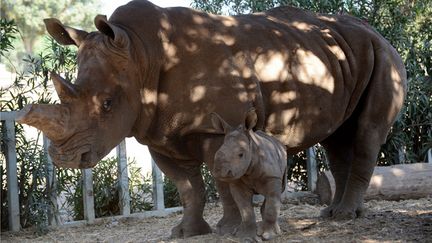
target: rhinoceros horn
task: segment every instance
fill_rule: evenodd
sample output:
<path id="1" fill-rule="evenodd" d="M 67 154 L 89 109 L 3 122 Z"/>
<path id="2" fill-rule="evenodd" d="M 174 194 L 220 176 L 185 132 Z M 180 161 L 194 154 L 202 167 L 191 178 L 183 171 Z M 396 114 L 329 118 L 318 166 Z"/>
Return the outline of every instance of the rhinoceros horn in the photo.
<path id="1" fill-rule="evenodd" d="M 76 86 L 53 71 L 50 76 L 53 81 L 55 89 L 59 97 L 62 102 L 67 102 L 74 98 L 78 97 L 78 92 Z"/>
<path id="2" fill-rule="evenodd" d="M 44 104 L 30 104 L 25 107 L 17 113 L 16 121 L 22 124 L 26 124 L 35 127 L 44 132 L 44 133 L 50 140 L 54 141 L 58 141 L 63 139 L 67 137 L 66 131 L 69 113 L 68 109 L 62 105 Z"/>

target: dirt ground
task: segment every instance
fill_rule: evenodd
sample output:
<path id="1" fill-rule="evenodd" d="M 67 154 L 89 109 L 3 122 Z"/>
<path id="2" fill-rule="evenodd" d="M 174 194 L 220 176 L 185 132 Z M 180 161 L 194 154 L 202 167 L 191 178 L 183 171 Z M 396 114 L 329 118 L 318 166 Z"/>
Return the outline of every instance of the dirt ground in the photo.
<path id="1" fill-rule="evenodd" d="M 417 200 L 391 201 L 370 201 L 366 203 L 367 212 L 365 217 L 355 220 L 337 221 L 327 220 L 319 218 L 319 212 L 323 206 L 296 201 L 283 204 L 280 217 L 280 224 L 283 234 L 279 237 L 268 242 L 409 242 L 432 242 L 432 197 Z M 1 242 L 110 242 L 157 242 L 176 243 L 191 242 L 195 243 L 208 242 L 240 242 L 236 238 L 228 236 L 220 236 L 216 234 L 211 234 L 183 239 L 169 239 L 171 228 L 181 220 L 181 212 L 162 218 L 126 219 L 115 220 L 109 219 L 97 225 L 51 229 L 46 235 L 36 236 L 32 229 L 27 229 L 18 233 L 5 232 L 1 234 Z M 205 209 L 205 218 L 213 228 L 221 215 L 222 205 L 212 204 Z"/>

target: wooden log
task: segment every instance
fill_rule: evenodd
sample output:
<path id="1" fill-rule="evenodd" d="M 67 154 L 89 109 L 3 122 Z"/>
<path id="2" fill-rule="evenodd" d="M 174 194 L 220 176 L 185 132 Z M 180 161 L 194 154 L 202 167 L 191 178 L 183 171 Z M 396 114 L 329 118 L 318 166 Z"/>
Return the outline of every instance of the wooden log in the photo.
<path id="1" fill-rule="evenodd" d="M 391 166 L 377 166 L 375 169 L 368 188 L 365 195 L 365 200 L 370 200 L 374 199 L 385 200 L 415 199 L 432 196 L 432 164 L 426 163 L 415 163 L 413 164 L 402 164 Z M 318 177 L 316 194 L 317 192 L 321 203 L 329 205 L 335 192 L 335 181 L 330 171 L 323 171 Z"/>

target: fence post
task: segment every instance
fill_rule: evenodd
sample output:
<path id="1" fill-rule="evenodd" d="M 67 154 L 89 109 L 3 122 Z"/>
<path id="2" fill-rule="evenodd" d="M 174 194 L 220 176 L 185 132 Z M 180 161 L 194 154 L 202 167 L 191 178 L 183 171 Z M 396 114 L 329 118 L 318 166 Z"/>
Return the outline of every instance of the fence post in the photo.
<path id="1" fill-rule="evenodd" d="M 309 191 L 313 192 L 316 190 L 317 174 L 317 167 L 315 150 L 314 145 L 306 150 L 307 164 L 307 171 L 308 183 L 308 187 Z"/>
<path id="2" fill-rule="evenodd" d="M 160 170 L 153 159 L 151 159 L 152 165 L 152 169 L 153 189 L 153 196 L 154 208 L 157 210 L 163 210 L 165 209 L 164 200 L 164 194 L 163 183 L 162 174 Z"/>
<path id="3" fill-rule="evenodd" d="M 406 157 L 405 159 L 406 150 L 405 152 L 404 146 L 402 146 L 398 148 L 397 153 L 396 159 L 397 163 L 398 164 L 402 164 L 406 162 Z"/>
<path id="4" fill-rule="evenodd" d="M 94 205 L 94 201 L 93 182 L 92 169 L 82 169 L 83 183 L 83 194 L 84 214 L 84 219 L 90 224 L 94 222 L 95 216 Z"/>
<path id="5" fill-rule="evenodd" d="M 15 127 L 14 120 L 10 119 L 6 119 L 4 123 L 5 134 L 6 156 L 7 183 L 8 190 L 7 190 L 9 225 L 9 229 L 12 231 L 20 231 L 20 215 L 19 204 L 18 187 L 17 164 L 16 148 Z"/>
<path id="6" fill-rule="evenodd" d="M 429 150 L 428 148 L 427 155 L 427 159 L 428 163 L 431 163 L 432 165 L 432 148 L 430 148 Z"/>
<path id="7" fill-rule="evenodd" d="M 50 144 L 50 140 L 44 135 L 43 138 L 43 142 L 44 152 L 47 160 L 47 164 L 46 168 L 47 172 L 47 179 L 46 177 L 47 183 L 46 181 L 47 185 L 46 192 L 47 190 L 47 195 L 51 204 L 48 210 L 48 221 L 49 225 L 56 226 L 60 224 L 60 219 L 58 214 L 59 210 L 57 199 L 57 195 L 56 190 L 57 186 L 56 169 L 53 164 L 48 152 L 48 148 Z"/>
<path id="8" fill-rule="evenodd" d="M 118 185 L 119 189 L 120 207 L 120 211 L 121 215 L 126 215 L 126 216 L 130 214 L 130 202 L 129 185 L 128 170 L 127 166 L 126 143 L 124 139 L 117 147 L 118 167 Z"/>

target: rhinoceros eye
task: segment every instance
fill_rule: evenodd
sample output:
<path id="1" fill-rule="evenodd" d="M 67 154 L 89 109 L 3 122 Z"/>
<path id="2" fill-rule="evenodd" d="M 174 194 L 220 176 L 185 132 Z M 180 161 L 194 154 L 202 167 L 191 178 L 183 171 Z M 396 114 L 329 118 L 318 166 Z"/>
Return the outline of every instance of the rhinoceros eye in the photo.
<path id="1" fill-rule="evenodd" d="M 103 105 L 103 109 L 105 112 L 109 112 L 111 110 L 112 104 L 112 100 L 110 99 L 106 99 L 105 101 L 104 99 Z"/>

